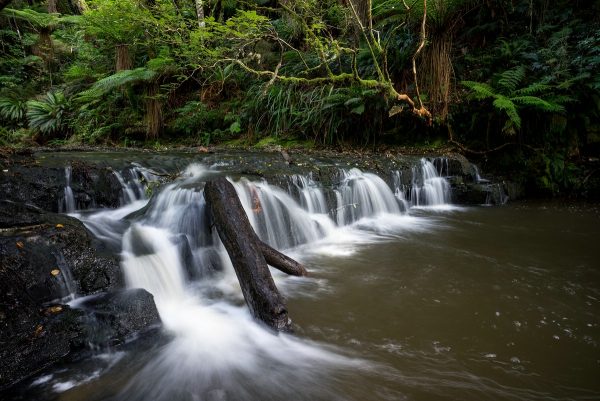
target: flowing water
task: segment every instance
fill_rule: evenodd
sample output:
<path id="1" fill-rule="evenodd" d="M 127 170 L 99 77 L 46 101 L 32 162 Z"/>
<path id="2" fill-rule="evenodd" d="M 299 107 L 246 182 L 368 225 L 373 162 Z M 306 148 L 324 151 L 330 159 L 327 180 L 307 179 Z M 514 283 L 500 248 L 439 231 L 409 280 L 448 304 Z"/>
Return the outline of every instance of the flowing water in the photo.
<path id="1" fill-rule="evenodd" d="M 422 160 L 414 168 L 410 185 L 402 185 L 401 172 L 395 172 L 392 188 L 376 175 L 355 169 L 340 170 L 340 180 L 326 189 L 310 175 L 293 175 L 287 188 L 245 178 L 231 179 L 256 232 L 263 240 L 307 265 L 309 278 L 288 277 L 274 271 L 275 282 L 285 296 L 296 334 L 274 334 L 254 321 L 246 309 L 231 263 L 206 217 L 203 193 L 204 181 L 219 173 L 218 168 L 194 164 L 187 167 L 180 178 L 162 189 L 149 201 L 146 197 L 141 166 L 129 180 L 119 175 L 123 188 L 123 205 L 120 209 L 75 213 L 103 243 L 119 254 L 128 287 L 142 287 L 153 293 L 167 336 L 153 345 L 133 346 L 116 352 L 107 350 L 87 360 L 55 368 L 31 380 L 23 390 L 22 399 L 95 400 L 473 400 L 525 400 L 600 399 L 600 250 L 597 245 L 600 219 L 598 209 L 539 205 L 461 208 L 449 204 L 449 185 L 430 161 Z"/>

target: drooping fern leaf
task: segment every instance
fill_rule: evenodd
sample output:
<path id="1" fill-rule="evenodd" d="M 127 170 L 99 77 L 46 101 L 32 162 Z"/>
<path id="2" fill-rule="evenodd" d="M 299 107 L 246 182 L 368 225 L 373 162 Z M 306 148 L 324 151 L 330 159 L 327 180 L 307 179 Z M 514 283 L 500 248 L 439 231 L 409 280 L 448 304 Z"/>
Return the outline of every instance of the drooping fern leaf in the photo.
<path id="1" fill-rule="evenodd" d="M 462 84 L 473 91 L 471 97 L 477 100 L 482 100 L 490 98 L 494 98 L 496 95 L 495 90 L 489 85 L 485 83 L 478 82 L 472 81 L 462 81 Z"/>
<path id="2" fill-rule="evenodd" d="M 99 98 L 113 90 L 128 84 L 140 82 L 146 82 L 152 80 L 157 74 L 156 72 L 145 67 L 141 67 L 131 70 L 123 70 L 102 79 L 93 84 L 92 87 L 82 92 L 77 96 L 77 100 L 81 102 L 88 102 Z"/>
<path id="3" fill-rule="evenodd" d="M 514 125 L 518 130 L 521 126 L 521 119 L 518 113 L 517 107 L 516 107 L 515 103 L 506 97 L 502 96 L 497 96 L 493 103 L 493 104 L 496 109 L 501 110 L 505 112 L 509 119 Z"/>
<path id="4" fill-rule="evenodd" d="M 0 12 L 0 14 L 5 16 L 14 18 L 28 23 L 37 28 L 46 28 L 50 26 L 55 25 L 59 22 L 59 18 L 56 14 L 40 13 L 31 9 L 25 9 L 19 10 L 7 8 Z"/>

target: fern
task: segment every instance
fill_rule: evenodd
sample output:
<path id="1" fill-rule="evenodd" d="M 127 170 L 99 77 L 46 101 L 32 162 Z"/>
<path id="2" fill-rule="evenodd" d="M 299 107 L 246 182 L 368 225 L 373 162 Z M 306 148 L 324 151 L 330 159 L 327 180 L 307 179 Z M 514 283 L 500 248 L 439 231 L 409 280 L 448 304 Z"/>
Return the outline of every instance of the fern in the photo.
<path id="1" fill-rule="evenodd" d="M 7 8 L 1 11 L 0 14 L 7 17 L 11 17 L 28 23 L 37 28 L 46 28 L 53 25 L 56 25 L 60 20 L 58 16 L 54 14 L 40 13 L 30 9 L 25 9 L 19 10 Z"/>
<path id="2" fill-rule="evenodd" d="M 525 76 L 525 69 L 523 66 L 519 66 L 512 69 L 506 71 L 500 74 L 500 78 L 498 82 L 499 87 L 507 94 L 514 92 L 517 88 Z"/>
<path id="3" fill-rule="evenodd" d="M 538 82 L 536 82 L 524 88 L 519 89 L 515 91 L 515 94 L 520 96 L 523 95 L 525 96 L 538 94 L 541 93 L 546 92 L 552 88 L 551 86 L 544 83 Z"/>
<path id="4" fill-rule="evenodd" d="M 140 67 L 133 70 L 123 70 L 97 81 L 92 87 L 87 90 L 80 93 L 77 97 L 77 101 L 86 102 L 97 99 L 103 96 L 113 90 L 128 84 L 150 81 L 156 77 L 157 73 L 154 71 L 144 67 Z"/>
<path id="5" fill-rule="evenodd" d="M 564 107 L 558 104 L 547 101 L 538 97 L 532 96 L 518 96 L 510 99 L 512 102 L 517 103 L 523 106 L 531 107 L 544 112 L 556 112 L 561 113 L 565 111 Z"/>
<path id="6" fill-rule="evenodd" d="M 494 98 L 496 95 L 495 91 L 490 85 L 483 83 L 472 81 L 462 81 L 462 84 L 473 91 L 471 95 L 474 99 L 478 100 L 482 100 L 490 98 Z"/>
<path id="7" fill-rule="evenodd" d="M 504 111 L 508 117 L 511 122 L 520 130 L 521 124 L 521 119 L 517 110 L 515 103 L 509 99 L 503 96 L 499 96 L 494 100 L 493 104 L 496 109 Z"/>

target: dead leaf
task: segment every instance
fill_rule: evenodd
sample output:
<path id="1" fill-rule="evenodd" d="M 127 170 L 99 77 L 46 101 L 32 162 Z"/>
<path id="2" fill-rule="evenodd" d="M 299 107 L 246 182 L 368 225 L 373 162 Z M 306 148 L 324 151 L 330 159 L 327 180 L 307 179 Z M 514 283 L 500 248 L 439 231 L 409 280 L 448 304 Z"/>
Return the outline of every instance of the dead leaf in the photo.
<path id="1" fill-rule="evenodd" d="M 38 325 L 35 330 L 34 332 L 34 336 L 37 337 L 38 337 L 43 333 L 43 329 L 44 329 L 42 325 Z"/>
<path id="2" fill-rule="evenodd" d="M 16 241 L 16 245 L 18 249 L 23 249 L 24 247 L 24 245 L 22 241 L 18 241 L 17 243 Z"/>
<path id="3" fill-rule="evenodd" d="M 49 313 L 54 314 L 60 313 L 63 309 L 63 307 L 59 305 L 55 305 L 55 306 L 48 307 L 46 311 Z"/>
<path id="4" fill-rule="evenodd" d="M 62 224 L 56 224 L 56 226 L 54 227 L 59 228 L 64 228 L 64 225 Z"/>
<path id="5" fill-rule="evenodd" d="M 58 276 L 60 274 L 60 270 L 58 269 L 53 269 L 51 272 L 52 275 L 54 276 Z"/>
<path id="6" fill-rule="evenodd" d="M 395 105 L 391 107 L 388 114 L 388 117 L 391 117 L 403 111 L 404 109 L 404 107 Z"/>

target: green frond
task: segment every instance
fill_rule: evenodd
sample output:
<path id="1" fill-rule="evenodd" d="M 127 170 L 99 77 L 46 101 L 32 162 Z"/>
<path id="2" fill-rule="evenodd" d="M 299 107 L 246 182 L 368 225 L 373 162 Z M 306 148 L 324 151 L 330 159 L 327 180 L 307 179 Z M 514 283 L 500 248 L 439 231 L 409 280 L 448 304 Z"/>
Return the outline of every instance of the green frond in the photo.
<path id="1" fill-rule="evenodd" d="M 534 108 L 541 111 L 548 112 L 558 112 L 560 113 L 565 111 L 564 107 L 555 103 L 552 103 L 538 97 L 534 96 L 517 96 L 510 99 L 513 102 L 523 106 L 528 107 Z"/>
<path id="2" fill-rule="evenodd" d="M 496 96 L 495 90 L 489 85 L 484 83 L 472 81 L 460 81 L 465 87 L 469 88 L 472 92 L 470 96 L 477 100 L 481 100 L 491 98 L 495 98 Z"/>
<path id="3" fill-rule="evenodd" d="M 514 92 L 516 95 L 521 96 L 525 96 L 534 95 L 546 92 L 552 88 L 551 86 L 540 82 L 536 82 L 524 88 L 519 89 Z"/>
<path id="4" fill-rule="evenodd" d="M 115 89 L 123 86 L 129 84 L 141 82 L 146 82 L 150 81 L 156 77 L 157 72 L 144 67 L 140 67 L 133 70 L 123 70 L 102 79 L 93 84 L 92 87 L 87 90 L 80 93 L 77 97 L 77 101 L 90 101 L 98 98 Z"/>
<path id="5" fill-rule="evenodd" d="M 27 103 L 22 100 L 14 98 L 0 98 L 0 117 L 1 117 L 9 121 L 18 122 L 23 120 L 25 116 L 27 109 Z"/>
<path id="6" fill-rule="evenodd" d="M 525 70 L 524 66 L 519 66 L 512 69 L 505 71 L 500 74 L 500 78 L 498 82 L 499 87 L 503 90 L 504 93 L 511 94 L 515 91 L 525 76 Z"/>
<path id="7" fill-rule="evenodd" d="M 17 19 L 28 23 L 37 28 L 46 28 L 50 26 L 55 25 L 59 22 L 59 17 L 54 14 L 40 13 L 36 11 L 29 9 L 25 9 L 19 10 L 8 8 L 6 8 L 0 12 L 0 15 Z"/>
<path id="8" fill-rule="evenodd" d="M 518 113 L 517 108 L 514 102 L 507 98 L 503 96 L 498 96 L 493 103 L 494 107 L 499 110 L 504 111 L 510 120 L 518 130 L 521 126 L 521 119 Z"/>
<path id="9" fill-rule="evenodd" d="M 44 134 L 51 134 L 65 127 L 65 120 L 68 104 L 67 100 L 62 92 L 49 92 L 40 100 L 31 100 L 27 102 L 27 118 L 29 123 L 29 127 Z"/>

